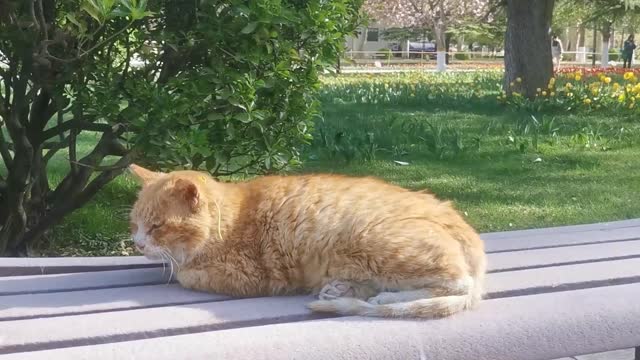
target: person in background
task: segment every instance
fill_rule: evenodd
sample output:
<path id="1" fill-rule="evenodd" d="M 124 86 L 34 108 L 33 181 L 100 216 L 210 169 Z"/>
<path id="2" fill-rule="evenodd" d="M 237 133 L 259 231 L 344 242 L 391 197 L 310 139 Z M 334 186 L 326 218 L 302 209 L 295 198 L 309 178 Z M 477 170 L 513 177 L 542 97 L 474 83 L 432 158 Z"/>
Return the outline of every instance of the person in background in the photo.
<path id="1" fill-rule="evenodd" d="M 631 62 L 633 55 L 633 53 L 636 47 L 634 40 L 634 36 L 632 33 L 625 42 L 624 41 L 622 52 L 623 64 L 623 68 L 631 68 Z"/>
<path id="2" fill-rule="evenodd" d="M 559 69 L 562 55 L 563 51 L 562 43 L 558 37 L 557 35 L 553 35 L 552 42 L 552 58 L 554 63 L 556 67 L 556 71 Z"/>

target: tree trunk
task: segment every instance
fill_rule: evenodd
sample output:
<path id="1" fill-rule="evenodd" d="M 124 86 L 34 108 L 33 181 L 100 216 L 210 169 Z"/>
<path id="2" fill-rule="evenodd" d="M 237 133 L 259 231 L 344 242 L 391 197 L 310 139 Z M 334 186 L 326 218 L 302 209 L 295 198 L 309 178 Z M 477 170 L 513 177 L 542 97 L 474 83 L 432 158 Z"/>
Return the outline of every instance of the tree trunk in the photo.
<path id="1" fill-rule="evenodd" d="M 580 23 L 578 26 L 578 31 L 577 48 L 580 48 L 585 46 L 586 29 L 583 23 Z"/>
<path id="2" fill-rule="evenodd" d="M 539 0 L 535 1 L 525 0 L 507 0 L 507 28 L 505 38 L 505 70 L 504 89 L 509 93 L 517 91 L 530 98 L 535 97 L 537 88 L 545 88 L 553 74 L 553 67 L 551 53 L 551 40 L 549 32 L 551 23 L 554 4 L 555 0 Z M 516 78 L 521 78 L 523 82 L 516 82 Z M 512 88 L 511 83 L 515 84 Z"/>
<path id="3" fill-rule="evenodd" d="M 446 35 L 445 36 L 445 48 L 447 52 L 446 55 L 445 60 L 445 62 L 448 66 L 450 63 L 450 55 L 448 51 L 450 47 L 451 37 L 451 36 L 452 35 L 448 34 Z"/>
<path id="4" fill-rule="evenodd" d="M 601 30 L 602 36 L 602 42 L 601 67 L 608 67 L 609 59 L 609 45 L 612 31 L 611 26 L 613 24 L 609 21 L 605 21 Z"/>
<path id="5" fill-rule="evenodd" d="M 595 67 L 596 61 L 596 57 L 597 49 L 596 51 L 597 43 L 597 27 L 595 23 L 594 22 L 592 45 L 593 49 L 592 54 L 592 67 Z"/>
<path id="6" fill-rule="evenodd" d="M 361 38 L 357 39 L 359 40 L 358 43 L 356 51 L 360 52 L 364 50 L 364 47 L 367 39 L 368 33 L 368 29 L 366 26 L 361 33 Z M 358 55 L 361 55 L 361 52 L 360 54 L 356 54 L 355 57 L 358 57 Z"/>
<path id="7" fill-rule="evenodd" d="M 447 62 L 446 59 L 446 55 L 448 50 L 446 40 L 446 27 L 442 21 L 437 21 L 434 25 L 434 31 L 436 43 L 437 69 L 437 71 L 442 72 L 446 71 L 446 66 Z"/>

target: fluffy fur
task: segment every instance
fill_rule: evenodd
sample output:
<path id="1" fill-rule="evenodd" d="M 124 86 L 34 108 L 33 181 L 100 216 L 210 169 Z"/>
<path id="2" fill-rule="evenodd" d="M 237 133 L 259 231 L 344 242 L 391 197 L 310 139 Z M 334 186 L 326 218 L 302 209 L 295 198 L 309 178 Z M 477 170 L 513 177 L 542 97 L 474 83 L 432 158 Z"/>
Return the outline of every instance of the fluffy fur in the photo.
<path id="1" fill-rule="evenodd" d="M 240 183 L 220 183 L 204 173 L 189 171 L 156 173 L 134 165 L 130 169 L 144 184 L 131 213 L 131 229 L 136 245 L 148 258 L 166 257 L 178 267 L 177 279 L 184 287 L 244 297 L 308 293 L 317 293 L 320 299 L 308 305 L 313 311 L 357 315 L 392 317 L 443 317 L 472 307 L 481 299 L 486 262 L 483 244 L 478 235 L 449 203 L 438 200 L 431 194 L 410 191 L 375 179 L 325 175 L 275 177 L 271 176 Z"/>

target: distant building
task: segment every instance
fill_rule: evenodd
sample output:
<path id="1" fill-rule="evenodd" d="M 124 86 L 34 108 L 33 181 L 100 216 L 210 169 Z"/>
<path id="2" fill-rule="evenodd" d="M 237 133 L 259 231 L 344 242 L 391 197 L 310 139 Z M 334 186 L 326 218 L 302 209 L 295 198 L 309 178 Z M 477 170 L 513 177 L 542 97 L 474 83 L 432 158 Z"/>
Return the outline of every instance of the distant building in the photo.
<path id="1" fill-rule="evenodd" d="M 347 51 L 352 51 L 356 52 L 363 51 L 377 51 L 381 49 L 390 49 L 394 42 L 386 41 L 383 36 L 384 27 L 375 25 L 372 25 L 367 28 L 360 29 L 357 36 L 348 36 L 346 39 L 346 47 Z"/>

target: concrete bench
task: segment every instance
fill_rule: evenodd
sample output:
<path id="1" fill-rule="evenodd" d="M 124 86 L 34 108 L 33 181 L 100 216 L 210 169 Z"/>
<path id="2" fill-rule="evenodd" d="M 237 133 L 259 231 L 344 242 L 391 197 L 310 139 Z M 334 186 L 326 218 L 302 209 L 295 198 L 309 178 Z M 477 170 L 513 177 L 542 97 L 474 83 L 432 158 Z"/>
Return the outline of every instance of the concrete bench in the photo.
<path id="1" fill-rule="evenodd" d="M 168 269 L 142 258 L 86 258 L 0 259 L 0 359 L 305 359 L 392 359 L 491 360 L 550 359 L 622 349 L 632 349 L 616 355 L 605 355 L 604 360 L 619 356 L 640 360 L 640 335 L 640 219 L 599 224 L 484 234 L 489 260 L 487 298 L 478 309 L 441 320 L 405 320 L 318 316 L 310 313 L 305 306 L 311 297 L 232 299 L 225 296 L 187 291 L 170 281 Z"/>

